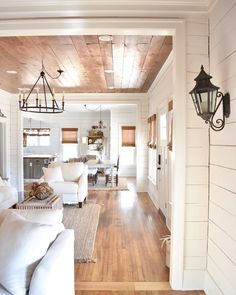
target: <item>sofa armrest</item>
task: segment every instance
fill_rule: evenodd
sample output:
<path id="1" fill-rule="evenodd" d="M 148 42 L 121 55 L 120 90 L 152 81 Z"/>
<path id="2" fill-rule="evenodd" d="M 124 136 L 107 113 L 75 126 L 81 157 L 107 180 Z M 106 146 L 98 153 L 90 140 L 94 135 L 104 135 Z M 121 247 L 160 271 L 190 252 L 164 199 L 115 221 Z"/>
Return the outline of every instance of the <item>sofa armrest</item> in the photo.
<path id="1" fill-rule="evenodd" d="M 84 168 L 84 170 L 82 174 L 79 179 L 78 184 L 78 196 L 79 202 L 83 202 L 86 197 L 87 197 L 88 193 L 88 167 L 85 163 Z"/>
<path id="2" fill-rule="evenodd" d="M 29 295 L 50 295 L 54 294 L 61 295 L 74 295 L 74 230 L 65 230 L 59 234 L 59 235 L 48 250 L 46 254 L 36 268 L 33 274 L 30 285 Z"/>

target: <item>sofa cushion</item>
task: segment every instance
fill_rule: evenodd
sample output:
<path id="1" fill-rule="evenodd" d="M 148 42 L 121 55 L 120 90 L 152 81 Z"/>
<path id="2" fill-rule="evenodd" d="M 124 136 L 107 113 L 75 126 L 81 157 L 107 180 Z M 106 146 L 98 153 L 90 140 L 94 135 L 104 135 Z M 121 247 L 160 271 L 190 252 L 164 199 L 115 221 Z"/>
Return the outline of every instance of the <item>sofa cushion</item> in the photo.
<path id="1" fill-rule="evenodd" d="M 63 209 L 56 209 L 54 210 L 42 209 L 26 210 L 16 209 L 0 209 L 0 226 L 6 216 L 12 212 L 13 212 L 23 217 L 27 220 L 33 222 L 41 223 L 49 225 L 58 225 L 62 223 L 63 215 Z"/>
<path id="2" fill-rule="evenodd" d="M 10 210 L 10 214 L 7 215 L 0 226 L 0 284 L 8 291 L 13 294 L 22 295 L 26 294 L 34 270 L 39 262 L 45 254 L 51 242 L 54 241 L 58 233 L 58 227 L 56 226 L 34 223 L 26 220 Z"/>
<path id="3" fill-rule="evenodd" d="M 1 192 L 0 202 L 2 202 L 4 198 L 5 199 L 9 198 L 14 195 L 16 198 L 17 199 L 18 197 L 16 189 L 14 187 L 6 186 L 0 186 L 0 194 Z"/>
<path id="4" fill-rule="evenodd" d="M 66 181 L 71 181 L 78 182 L 79 178 L 82 174 L 84 170 L 84 163 L 81 162 L 69 163 L 54 162 L 49 165 L 50 169 L 52 167 L 61 167 L 62 173 L 65 182 Z"/>
<path id="5" fill-rule="evenodd" d="M 77 194 L 78 192 L 78 184 L 76 182 L 72 182 L 66 181 L 68 182 L 56 182 L 50 183 L 50 185 L 54 190 L 55 193 L 60 194 Z"/>
<path id="6" fill-rule="evenodd" d="M 61 167 L 57 166 L 59 167 L 53 167 L 47 168 L 43 167 L 42 170 L 43 168 L 44 178 L 45 182 L 51 182 L 60 181 L 64 181 L 64 179 L 62 173 Z"/>

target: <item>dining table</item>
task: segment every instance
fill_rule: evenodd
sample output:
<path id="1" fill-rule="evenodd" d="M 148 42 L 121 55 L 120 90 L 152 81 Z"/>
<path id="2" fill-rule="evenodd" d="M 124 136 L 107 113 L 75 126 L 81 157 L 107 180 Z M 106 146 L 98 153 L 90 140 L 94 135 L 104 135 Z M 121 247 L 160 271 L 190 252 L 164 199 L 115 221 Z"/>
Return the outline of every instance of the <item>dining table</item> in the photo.
<path id="1" fill-rule="evenodd" d="M 87 167 L 90 169 L 98 168 L 96 169 L 105 169 L 110 168 L 111 170 L 111 175 L 113 175 L 115 165 L 116 165 L 115 161 L 109 160 L 104 160 L 102 161 L 96 160 L 90 159 L 92 160 L 88 160 L 85 164 L 89 166 Z M 114 177 L 111 177 L 111 184 L 113 188 L 115 185 Z"/>

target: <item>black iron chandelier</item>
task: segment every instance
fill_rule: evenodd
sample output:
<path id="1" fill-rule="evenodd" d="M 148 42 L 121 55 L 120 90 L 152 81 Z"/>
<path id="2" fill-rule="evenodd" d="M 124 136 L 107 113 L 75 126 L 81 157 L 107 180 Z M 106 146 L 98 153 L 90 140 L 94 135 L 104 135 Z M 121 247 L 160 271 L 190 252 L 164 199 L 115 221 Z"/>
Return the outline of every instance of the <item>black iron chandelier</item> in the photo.
<path id="1" fill-rule="evenodd" d="M 58 71 L 57 69 L 58 75 L 53 78 L 47 71 L 42 63 L 42 69 L 38 78 L 33 86 L 26 96 L 25 88 L 19 91 L 19 109 L 22 111 L 37 113 L 44 113 L 51 114 L 62 113 L 64 110 L 64 92 L 63 94 L 60 107 L 55 97 L 54 89 L 51 88 L 46 77 L 46 73 L 51 79 L 58 79 L 64 71 L 60 69 Z M 39 87 L 36 86 L 42 78 L 42 84 L 43 92 L 39 94 Z M 31 94 L 32 96 L 35 90 L 35 99 L 31 99 Z M 50 101 L 49 99 L 50 96 Z"/>
<path id="2" fill-rule="evenodd" d="M 230 114 L 230 97 L 229 93 L 224 94 L 220 92 L 218 87 L 212 84 L 210 80 L 212 77 L 205 72 L 203 66 L 201 66 L 201 70 L 198 76 L 194 79 L 196 83 L 195 87 L 189 92 L 191 94 L 196 111 L 198 116 L 199 116 L 215 131 L 219 131 L 223 129 L 225 125 L 225 118 L 228 118 Z M 215 119 L 215 116 L 221 104 L 222 104 L 223 108 L 222 113 L 222 118 Z"/>

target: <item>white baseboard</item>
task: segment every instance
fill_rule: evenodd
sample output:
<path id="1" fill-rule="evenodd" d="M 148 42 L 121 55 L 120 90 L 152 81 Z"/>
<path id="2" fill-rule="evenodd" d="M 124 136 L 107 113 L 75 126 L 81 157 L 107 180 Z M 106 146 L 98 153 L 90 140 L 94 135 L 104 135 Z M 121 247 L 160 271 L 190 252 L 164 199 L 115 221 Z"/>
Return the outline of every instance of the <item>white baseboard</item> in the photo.
<path id="1" fill-rule="evenodd" d="M 159 209 L 159 206 L 156 199 L 150 190 L 149 189 L 148 194 L 149 196 L 157 210 Z"/>
<path id="2" fill-rule="evenodd" d="M 223 294 L 212 278 L 208 272 L 207 270 L 205 273 L 205 282 L 204 286 L 205 284 L 204 290 L 206 294 L 207 295 L 223 295 Z"/>
<path id="3" fill-rule="evenodd" d="M 186 270 L 184 271 L 183 282 L 183 290 L 203 290 L 204 288 L 205 270 Z"/>

